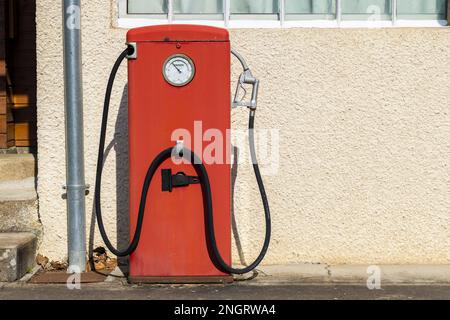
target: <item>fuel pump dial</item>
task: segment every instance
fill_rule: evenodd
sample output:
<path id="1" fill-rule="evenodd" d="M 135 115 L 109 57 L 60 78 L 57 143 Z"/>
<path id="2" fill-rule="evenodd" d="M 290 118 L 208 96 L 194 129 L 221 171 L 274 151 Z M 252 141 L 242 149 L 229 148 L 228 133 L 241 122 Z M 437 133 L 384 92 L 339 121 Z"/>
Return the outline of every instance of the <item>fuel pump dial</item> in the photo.
<path id="1" fill-rule="evenodd" d="M 177 54 L 169 57 L 165 62 L 163 66 L 163 74 L 166 81 L 170 84 L 174 86 L 180 87 L 189 84 L 192 80 L 195 74 L 195 67 L 193 62 L 188 56 L 181 54 Z"/>

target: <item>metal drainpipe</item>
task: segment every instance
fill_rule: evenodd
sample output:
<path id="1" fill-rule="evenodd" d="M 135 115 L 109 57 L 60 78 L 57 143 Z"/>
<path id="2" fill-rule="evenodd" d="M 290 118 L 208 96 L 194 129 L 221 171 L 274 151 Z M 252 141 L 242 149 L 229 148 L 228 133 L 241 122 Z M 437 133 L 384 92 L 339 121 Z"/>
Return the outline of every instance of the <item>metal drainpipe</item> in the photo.
<path id="1" fill-rule="evenodd" d="M 65 95 L 65 116 L 66 138 L 66 174 L 67 184 L 65 185 L 67 197 L 68 248 L 69 268 L 68 272 L 73 273 L 79 273 L 84 272 L 86 263 L 86 242 L 85 219 L 85 194 L 86 190 L 84 166 L 83 99 L 82 90 L 82 72 L 81 49 L 81 9 L 80 0 L 63 0 L 64 57 Z"/>

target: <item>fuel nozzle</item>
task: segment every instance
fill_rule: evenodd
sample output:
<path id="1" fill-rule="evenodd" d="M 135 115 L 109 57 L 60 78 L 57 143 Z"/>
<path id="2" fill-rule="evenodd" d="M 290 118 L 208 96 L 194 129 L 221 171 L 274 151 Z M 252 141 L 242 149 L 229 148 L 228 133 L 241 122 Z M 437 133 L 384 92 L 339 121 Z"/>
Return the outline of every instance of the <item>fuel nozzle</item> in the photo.
<path id="1" fill-rule="evenodd" d="M 242 106 L 247 107 L 253 111 L 255 111 L 257 107 L 258 94 L 259 88 L 259 80 L 254 77 L 250 69 L 242 56 L 234 50 L 230 51 L 240 62 L 244 70 L 239 77 L 235 95 L 233 100 L 232 107 L 234 108 Z M 252 91 L 250 100 L 245 100 L 247 92 L 245 85 L 252 85 Z"/>

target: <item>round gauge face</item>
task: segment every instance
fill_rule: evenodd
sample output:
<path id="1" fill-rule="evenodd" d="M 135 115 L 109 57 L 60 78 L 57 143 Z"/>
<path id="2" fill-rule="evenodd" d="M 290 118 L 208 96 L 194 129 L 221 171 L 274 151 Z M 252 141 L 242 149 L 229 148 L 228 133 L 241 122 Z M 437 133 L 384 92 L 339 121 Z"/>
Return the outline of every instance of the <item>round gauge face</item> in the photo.
<path id="1" fill-rule="evenodd" d="M 185 55 L 178 54 L 170 57 L 166 60 L 163 66 L 163 74 L 166 81 L 170 84 L 174 86 L 184 86 L 191 82 L 195 74 L 195 67 L 191 59 Z"/>

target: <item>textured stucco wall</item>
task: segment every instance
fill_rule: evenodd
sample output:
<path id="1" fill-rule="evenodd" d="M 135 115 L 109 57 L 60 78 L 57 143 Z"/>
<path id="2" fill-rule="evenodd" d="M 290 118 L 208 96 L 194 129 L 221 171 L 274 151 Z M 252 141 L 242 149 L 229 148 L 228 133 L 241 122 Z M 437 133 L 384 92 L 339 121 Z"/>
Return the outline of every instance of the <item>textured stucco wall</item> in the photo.
<path id="1" fill-rule="evenodd" d="M 273 215 L 273 239 L 265 264 L 306 262 L 341 263 L 450 263 L 450 172 L 448 163 L 450 154 L 450 120 L 447 102 L 450 98 L 450 29 L 436 29 L 287 29 L 231 30 L 232 43 L 248 60 L 262 84 L 257 122 L 259 128 L 280 129 L 280 160 L 278 174 L 265 177 Z M 61 187 L 65 180 L 62 51 L 60 2 L 43 0 L 38 2 L 37 14 L 38 38 L 38 84 L 39 192 L 40 214 L 44 227 L 44 240 L 39 251 L 55 259 L 66 256 L 66 209 Z M 87 182 L 93 187 L 99 129 L 104 91 L 111 66 L 124 45 L 126 30 L 113 28 L 115 1 L 83 1 L 83 36 L 85 145 Z M 113 97 L 113 108 L 110 117 L 108 142 L 111 146 L 104 175 L 103 206 L 108 228 L 113 235 L 116 229 L 116 211 L 122 217 L 127 215 L 126 184 L 126 98 L 123 94 L 126 81 L 126 68 L 122 66 Z M 250 261 L 261 247 L 263 219 L 255 182 L 249 166 L 241 165 L 236 188 L 237 229 L 245 260 Z M 233 125 L 237 128 L 245 128 L 247 117 L 246 110 L 234 110 Z M 93 193 L 87 197 L 88 227 L 90 233 Z M 97 233 L 94 242 L 101 243 Z"/>

